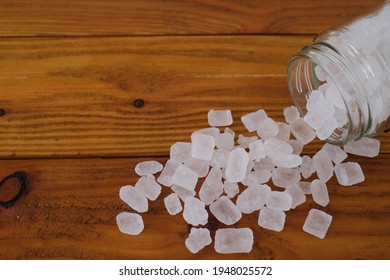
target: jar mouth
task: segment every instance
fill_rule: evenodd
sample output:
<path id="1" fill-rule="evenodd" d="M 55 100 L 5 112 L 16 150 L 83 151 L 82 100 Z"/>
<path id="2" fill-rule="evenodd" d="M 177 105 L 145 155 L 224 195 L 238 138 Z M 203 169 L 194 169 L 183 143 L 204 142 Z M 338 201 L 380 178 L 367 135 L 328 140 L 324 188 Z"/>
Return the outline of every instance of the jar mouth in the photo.
<path id="1" fill-rule="evenodd" d="M 340 64 L 337 51 L 330 46 L 322 44 L 313 44 L 303 48 L 301 52 L 290 59 L 288 66 L 288 85 L 292 100 L 294 104 L 298 109 L 302 117 L 307 113 L 306 105 L 312 92 L 316 90 L 323 91 L 320 87 L 325 85 L 329 81 L 336 86 L 337 97 L 341 99 L 345 107 L 344 111 L 346 119 L 345 124 L 338 126 L 326 140 L 326 142 L 337 145 L 341 145 L 345 144 L 351 140 L 357 140 L 363 136 L 364 126 L 361 125 L 365 123 L 359 104 L 356 104 L 355 108 L 351 110 L 351 105 L 345 97 L 349 95 L 345 93 L 345 85 L 341 85 L 335 75 L 335 70 L 339 73 L 347 72 L 339 66 Z M 326 74 L 328 80 L 325 82 L 318 78 L 315 69 L 318 65 Z M 347 85 L 351 89 L 355 87 L 350 81 Z M 348 77 L 343 81 L 349 81 Z M 323 49 L 327 50 L 326 54 Z M 332 68 L 332 72 L 329 68 Z"/>

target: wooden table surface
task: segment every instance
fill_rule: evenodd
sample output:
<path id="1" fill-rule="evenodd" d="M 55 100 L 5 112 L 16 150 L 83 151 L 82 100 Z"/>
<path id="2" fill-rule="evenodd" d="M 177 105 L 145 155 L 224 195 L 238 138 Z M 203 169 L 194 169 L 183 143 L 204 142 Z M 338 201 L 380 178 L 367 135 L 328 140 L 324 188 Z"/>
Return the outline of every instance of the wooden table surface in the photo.
<path id="1" fill-rule="evenodd" d="M 366 12 L 383 1 L 375 0 L 333 0 L 325 1 L 303 0 L 290 1 L 178 0 L 48 1 L 2 0 L 0 6 L 0 107 L 5 113 L 0 118 L 0 180 L 17 171 L 25 171 L 27 175 L 27 192 L 9 209 L 0 208 L 0 259 L 390 259 L 390 168 L 390 134 L 382 134 L 377 137 L 381 142 L 381 155 L 373 159 L 351 156 L 349 160 L 359 162 L 366 175 L 366 181 L 354 187 L 340 187 L 333 177 L 328 184 L 331 201 L 325 209 L 316 205 L 309 195 L 306 204 L 288 212 L 284 231 L 276 232 L 263 229 L 257 226 L 258 213 L 247 215 L 235 226 L 253 228 L 255 237 L 254 249 L 248 254 L 219 255 L 215 252 L 212 244 L 197 254 L 191 254 L 183 244 L 190 230 L 181 215 L 170 216 L 164 208 L 163 199 L 171 190 L 164 187 L 159 199 L 149 204 L 151 210 L 143 215 L 146 230 L 139 236 L 120 234 L 114 218 L 120 212 L 131 209 L 117 197 L 121 185 L 134 184 L 138 178 L 133 169 L 137 162 L 153 158 L 164 164 L 168 158 L 170 145 L 178 141 L 190 141 L 190 132 L 207 126 L 207 112 L 211 109 L 231 109 L 234 117 L 233 129 L 238 133 L 246 133 L 239 116 L 263 107 L 272 118 L 283 121 L 282 109 L 291 103 L 286 81 L 286 68 L 289 58 L 321 31 L 344 22 Z M 333 222 L 325 239 L 321 240 L 302 231 L 302 226 L 309 210 L 314 207 L 322 209 L 333 216 Z M 304 153 L 313 154 L 323 143 L 316 141 L 305 147 Z M 211 217 L 208 226 L 212 233 L 223 226 Z M 10 194 L 2 187 L 0 194 L 2 198 Z"/>

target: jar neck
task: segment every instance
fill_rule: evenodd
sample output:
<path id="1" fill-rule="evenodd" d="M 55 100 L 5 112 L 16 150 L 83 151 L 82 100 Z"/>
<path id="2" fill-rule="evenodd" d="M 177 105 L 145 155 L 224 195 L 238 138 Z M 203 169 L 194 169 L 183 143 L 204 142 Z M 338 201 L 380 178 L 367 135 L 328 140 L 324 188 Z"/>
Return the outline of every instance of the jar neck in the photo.
<path id="1" fill-rule="evenodd" d="M 346 46 L 347 50 L 341 51 L 336 49 L 325 41 L 314 41 L 313 43 L 305 47 L 295 56 L 290 60 L 288 68 L 288 84 L 292 99 L 302 116 L 307 113 L 306 104 L 313 90 L 318 90 L 324 83 L 317 78 L 315 68 L 318 65 L 324 70 L 328 78 L 336 87 L 338 96 L 344 104 L 347 121 L 343 126 L 337 128 L 326 141 L 337 145 L 342 145 L 352 140 L 357 140 L 369 133 L 371 126 L 371 121 L 368 101 L 365 93 L 369 91 L 366 84 L 362 83 L 360 70 L 364 72 L 365 63 L 361 59 L 357 51 L 350 46 Z"/>

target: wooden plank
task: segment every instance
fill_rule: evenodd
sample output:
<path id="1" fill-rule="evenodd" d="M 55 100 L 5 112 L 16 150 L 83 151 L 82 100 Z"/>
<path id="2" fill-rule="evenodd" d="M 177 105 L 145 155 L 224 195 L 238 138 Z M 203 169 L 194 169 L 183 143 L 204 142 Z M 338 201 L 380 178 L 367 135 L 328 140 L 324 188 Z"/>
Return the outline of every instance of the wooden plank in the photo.
<path id="1" fill-rule="evenodd" d="M 234 118 L 233 129 L 240 133 L 245 133 L 245 129 L 241 123 L 240 116 L 263 107 L 270 116 L 279 121 L 283 120 L 282 109 L 292 104 L 286 81 L 286 69 L 289 58 L 304 45 L 310 42 L 311 37 L 245 36 L 184 37 L 106 38 L 68 38 L 12 39 L 0 42 L 0 108 L 5 109 L 5 115 L 0 118 L 0 158 L 76 157 L 99 157 L 167 155 L 170 146 L 177 141 L 189 141 L 190 132 L 207 126 L 207 112 L 211 109 L 232 109 Z M 382 143 L 382 152 L 390 152 L 390 138 L 384 134 L 379 137 Z M 307 147 L 308 153 L 317 150 L 321 143 L 317 142 Z M 136 99 L 144 100 L 144 106 L 138 109 L 133 104 Z"/>
<path id="2" fill-rule="evenodd" d="M 334 177 L 328 184 L 331 201 L 325 208 L 316 205 L 309 195 L 306 203 L 288 212 L 284 231 L 279 233 L 259 228 L 257 224 L 258 213 L 247 214 L 234 227 L 251 227 L 254 231 L 255 241 L 253 252 L 246 254 L 219 255 L 215 252 L 212 244 L 198 254 L 192 255 L 183 244 L 190 229 L 180 214 L 171 217 L 164 208 L 163 199 L 171 190 L 165 187 L 161 196 L 155 201 L 149 203 L 149 211 L 142 214 L 146 229 L 138 236 L 131 236 L 120 233 L 115 222 L 115 216 L 122 211 L 131 211 L 129 207 L 118 198 L 119 187 L 126 184 L 135 184 L 137 177 L 133 170 L 136 163 L 143 159 L 76 159 L 54 160 L 1 160 L 0 179 L 18 170 L 24 170 L 27 174 L 28 192 L 10 209 L 0 209 L 0 259 L 236 259 L 390 259 L 390 223 L 389 214 L 390 204 L 389 175 L 390 155 L 382 155 L 373 159 L 352 157 L 348 160 L 360 162 L 366 176 L 366 182 L 353 187 L 342 187 L 337 185 Z M 302 226 L 309 210 L 314 207 L 325 211 L 334 217 L 326 238 L 321 240 L 302 231 Z M 214 234 L 217 229 L 225 227 L 214 218 L 210 218 L 206 227 Z M 160 163 L 165 163 L 166 158 L 159 158 Z"/>
<path id="3" fill-rule="evenodd" d="M 228 0 L 192 0 L 188 1 L 176 0 L 171 1 L 155 0 L 144 1 L 140 0 L 127 1 L 123 0 L 103 1 L 74 0 L 62 1 L 38 0 L 33 1 L 17 0 L 2 0 L 0 7 L 0 36 L 12 37 L 17 36 L 64 36 L 75 35 L 80 36 L 99 35 L 162 35 L 193 34 L 316 34 L 330 27 L 338 25 L 370 10 L 375 6 L 383 2 L 383 0 L 359 0 L 355 1 L 341 0 L 315 1 L 311 0 L 283 1 L 259 1 L 246 0 L 242 1 Z"/>

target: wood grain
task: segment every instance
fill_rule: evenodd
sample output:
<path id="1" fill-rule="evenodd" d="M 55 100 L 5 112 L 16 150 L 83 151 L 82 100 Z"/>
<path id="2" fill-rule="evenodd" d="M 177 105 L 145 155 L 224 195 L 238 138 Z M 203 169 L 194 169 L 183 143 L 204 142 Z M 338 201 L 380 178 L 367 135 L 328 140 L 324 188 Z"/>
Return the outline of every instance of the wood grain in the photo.
<path id="1" fill-rule="evenodd" d="M 0 107 L 7 113 L 0 118 L 0 158 L 80 157 L 149 156 L 168 155 L 170 145 L 178 141 L 188 141 L 191 132 L 208 126 L 206 113 L 211 109 L 232 109 L 234 118 L 233 129 L 240 133 L 246 133 L 239 117 L 263 107 L 270 116 L 279 121 L 283 120 L 282 109 L 291 104 L 286 79 L 286 66 L 290 57 L 311 40 L 311 37 L 243 36 L 204 36 L 198 37 L 96 38 L 69 38 L 11 39 L 0 42 Z M 390 138 L 383 133 L 379 138 L 382 143 L 382 152 L 390 152 Z M 317 150 L 321 143 L 317 142 L 307 147 L 308 153 Z M 134 107 L 133 102 L 138 99 L 144 100 L 145 104 L 142 108 Z"/>
<path id="2" fill-rule="evenodd" d="M 169 1 L 157 0 L 114 0 L 110 1 L 98 0 L 94 1 L 82 0 L 55 1 L 45 0 L 28 1 L 24 0 L 2 0 L 0 6 L 0 36 L 6 37 L 25 36 L 69 36 L 144 35 L 233 34 L 316 34 L 328 28 L 342 23 L 364 13 L 383 2 L 383 0 L 356 0 L 352 2 L 347 0 L 333 0 L 323 1 L 301 0 L 291 1 L 285 0 L 275 1 L 245 0 L 241 1 L 229 0 L 192 0 L 188 1 L 176 0 Z"/>
<path id="3" fill-rule="evenodd" d="M 346 188 L 338 185 L 333 177 L 328 185 L 331 199 L 330 204 L 325 208 L 316 205 L 309 195 L 306 203 L 288 212 L 284 231 L 279 233 L 259 228 L 257 224 L 258 213 L 245 215 L 235 227 L 249 227 L 254 230 L 255 240 L 253 251 L 249 254 L 238 254 L 222 255 L 215 252 L 212 244 L 194 256 L 186 248 L 184 244 L 190 229 L 180 214 L 171 217 L 164 208 L 163 199 L 171 190 L 165 187 L 161 196 L 155 201 L 149 203 L 149 212 L 142 214 L 146 229 L 138 236 L 131 236 L 120 233 L 115 222 L 115 216 L 122 211 L 133 211 L 117 197 L 120 186 L 127 184 L 135 184 L 138 177 L 134 172 L 134 165 L 142 159 L 133 158 L 125 159 L 74 159 L 52 160 L 6 160 L 1 162 L 0 179 L 17 170 L 27 171 L 28 192 L 10 209 L 0 209 L 0 259 L 390 259 L 390 244 L 389 240 L 390 224 L 389 214 L 390 204 L 390 180 L 387 175 L 390 162 L 390 155 L 382 155 L 373 159 L 351 157 L 350 161 L 356 161 L 361 164 L 366 176 L 366 181 L 360 185 Z M 323 210 L 333 216 L 333 221 L 325 239 L 321 240 L 302 231 L 302 226 L 309 210 L 314 207 Z M 211 217 L 207 226 L 214 235 L 216 229 L 225 227 Z M 165 163 L 166 158 L 159 158 L 160 163 Z"/>

